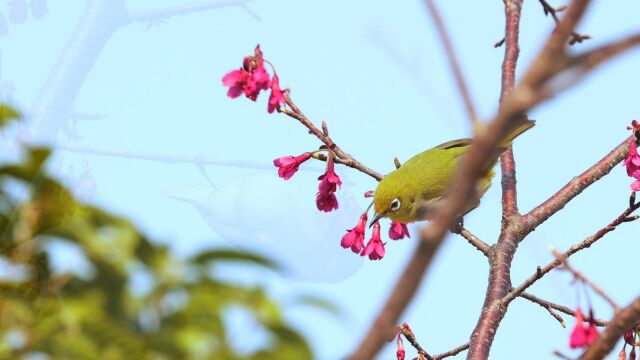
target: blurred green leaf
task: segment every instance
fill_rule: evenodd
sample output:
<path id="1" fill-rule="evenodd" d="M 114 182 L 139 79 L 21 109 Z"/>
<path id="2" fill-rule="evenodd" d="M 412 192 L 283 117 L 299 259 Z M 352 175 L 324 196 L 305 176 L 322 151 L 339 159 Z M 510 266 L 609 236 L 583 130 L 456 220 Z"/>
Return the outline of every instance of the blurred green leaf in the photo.
<path id="1" fill-rule="evenodd" d="M 339 319 L 343 317 L 343 313 L 339 307 L 326 299 L 317 296 L 311 295 L 304 295 L 296 297 L 293 303 L 297 305 L 303 305 L 308 306 L 324 311 L 333 316 Z"/>
<path id="2" fill-rule="evenodd" d="M 273 261 L 259 255 L 232 249 L 216 249 L 214 250 L 208 250 L 200 253 L 193 257 L 192 261 L 197 264 L 206 264 L 210 262 L 225 261 L 238 262 L 242 263 L 243 262 L 259 265 L 275 271 L 281 271 L 281 267 Z"/>
<path id="3" fill-rule="evenodd" d="M 0 259 L 10 261 L 12 265 L 25 270 L 23 275 L 0 277 L 0 305 L 3 315 L 0 324 L 0 358 L 23 358 L 25 351 L 41 352 L 50 359 L 223 359 L 227 360 L 268 359 L 312 359 L 310 348 L 303 336 L 289 326 L 279 303 L 261 286 L 252 286 L 223 282 L 210 272 L 202 271 L 209 264 L 226 263 L 257 266 L 280 272 L 278 264 L 262 256 L 231 249 L 215 249 L 202 252 L 186 259 L 177 257 L 169 247 L 146 237 L 127 219 L 78 201 L 64 185 L 46 174 L 45 165 L 50 153 L 47 148 L 26 148 L 26 156 L 18 163 L 0 165 Z M 238 353 L 230 346 L 223 314 L 231 307 L 243 307 L 268 333 L 272 341 L 263 349 L 252 354 Z M 89 272 L 74 268 L 57 272 L 54 265 L 74 260 L 46 246 L 55 243 L 72 243 L 89 268 Z M 298 297 L 293 304 L 318 307 L 331 312 L 332 308 L 328 302 L 312 297 Z M 9 107 L 0 104 L 0 126 L 20 115 Z M 16 180 L 28 195 L 17 197 L 7 185 Z M 4 335 L 13 330 L 19 339 L 10 344 Z"/>
<path id="4" fill-rule="evenodd" d="M 41 173 L 42 167 L 50 155 L 50 150 L 40 147 L 34 147 L 32 148 L 28 148 L 26 158 L 23 162 L 15 164 L 8 164 L 0 167 L 0 176 L 10 176 L 23 181 L 29 183 L 33 186 L 38 186 L 38 177 Z M 48 181 L 54 182 L 53 178 Z"/>
<path id="5" fill-rule="evenodd" d="M 0 127 L 2 127 L 14 120 L 17 120 L 21 118 L 21 115 L 13 108 L 8 105 L 4 104 L 0 104 Z"/>

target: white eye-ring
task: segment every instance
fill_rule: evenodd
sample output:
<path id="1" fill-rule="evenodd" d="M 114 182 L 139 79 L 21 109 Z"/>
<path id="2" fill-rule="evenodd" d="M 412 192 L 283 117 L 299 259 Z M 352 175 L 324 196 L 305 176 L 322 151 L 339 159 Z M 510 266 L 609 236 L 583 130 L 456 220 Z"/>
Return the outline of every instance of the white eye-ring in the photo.
<path id="1" fill-rule="evenodd" d="M 401 204 L 399 199 L 397 198 L 396 198 L 390 203 L 389 210 L 390 211 L 396 211 L 400 208 Z"/>

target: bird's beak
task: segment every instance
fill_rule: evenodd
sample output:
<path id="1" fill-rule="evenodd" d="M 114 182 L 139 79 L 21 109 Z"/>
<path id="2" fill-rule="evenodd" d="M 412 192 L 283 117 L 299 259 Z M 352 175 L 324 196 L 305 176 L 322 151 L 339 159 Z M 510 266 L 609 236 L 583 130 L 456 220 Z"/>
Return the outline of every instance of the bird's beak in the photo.
<path id="1" fill-rule="evenodd" d="M 371 221 L 369 225 L 369 229 L 370 228 L 376 223 L 383 217 L 385 216 L 385 213 L 380 214 L 376 213 Z"/>

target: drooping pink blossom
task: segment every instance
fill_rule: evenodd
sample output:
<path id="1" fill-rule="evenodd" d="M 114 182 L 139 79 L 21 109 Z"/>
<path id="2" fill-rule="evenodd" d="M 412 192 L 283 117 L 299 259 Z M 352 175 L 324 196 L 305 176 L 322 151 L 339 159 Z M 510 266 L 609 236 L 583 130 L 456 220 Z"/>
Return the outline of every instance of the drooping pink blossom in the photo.
<path id="1" fill-rule="evenodd" d="M 271 81 L 271 92 L 268 103 L 268 112 L 273 113 L 276 109 L 279 111 L 282 105 L 286 104 L 286 100 L 283 92 L 280 87 L 279 83 L 279 79 L 277 75 L 274 75 Z"/>
<path id="2" fill-rule="evenodd" d="M 342 237 L 341 244 L 342 248 L 350 248 L 355 254 L 360 253 L 364 245 L 364 238 L 366 226 L 366 223 L 368 219 L 367 212 L 364 212 L 361 216 L 357 224 L 354 228 L 350 230 Z"/>
<path id="3" fill-rule="evenodd" d="M 380 235 L 380 225 L 377 221 L 373 226 L 372 236 L 365 247 L 361 253 L 361 256 L 368 256 L 370 260 L 379 260 L 384 257 L 385 253 L 384 243 L 382 243 Z"/>
<path id="4" fill-rule="evenodd" d="M 233 99 L 241 95 L 244 91 L 245 87 L 248 82 L 250 78 L 250 74 L 242 68 L 238 70 L 234 70 L 228 73 L 223 77 L 222 81 L 223 85 L 229 87 L 227 94 L 227 96 Z"/>
<path id="5" fill-rule="evenodd" d="M 632 329 L 624 333 L 624 334 L 623 338 L 626 343 L 633 346 L 635 343 L 635 335 L 636 337 L 635 331 L 636 330 Z"/>
<path id="6" fill-rule="evenodd" d="M 310 152 L 306 152 L 298 156 L 287 156 L 276 159 L 273 162 L 276 167 L 278 167 L 278 176 L 283 179 L 286 180 L 290 179 L 298 170 L 300 165 L 309 159 L 310 159 L 312 154 Z"/>
<path id="7" fill-rule="evenodd" d="M 374 191 L 370 190 L 368 191 L 366 191 L 363 196 L 366 198 L 369 198 L 374 196 Z"/>
<path id="8" fill-rule="evenodd" d="M 330 192 L 325 192 L 319 191 L 316 197 L 316 202 L 318 210 L 325 212 L 329 212 L 339 208 L 339 204 L 338 203 L 337 198 L 334 193 Z"/>
<path id="9" fill-rule="evenodd" d="M 575 315 L 576 323 L 572 332 L 570 336 L 569 346 L 574 349 L 589 346 L 597 339 L 598 335 L 598 331 L 594 324 L 591 320 L 585 325 L 584 316 L 580 309 L 581 308 L 576 308 Z"/>
<path id="10" fill-rule="evenodd" d="M 628 155 L 623 164 L 626 168 L 628 176 L 632 177 L 636 179 L 630 186 L 633 191 L 640 191 L 640 156 L 638 153 L 636 144 L 635 139 L 629 140 L 629 150 Z"/>
<path id="11" fill-rule="evenodd" d="M 255 49 L 254 56 L 248 56 L 244 58 L 242 68 L 230 72 L 225 75 L 222 80 L 224 86 L 230 87 L 227 94 L 230 98 L 235 98 L 244 92 L 245 96 L 250 99 L 255 101 L 260 91 L 269 89 L 271 85 L 269 75 L 264 66 L 264 60 L 259 44 Z"/>
<path id="12" fill-rule="evenodd" d="M 328 212 L 338 208 L 338 204 L 335 192 L 342 183 L 339 177 L 334 170 L 334 164 L 333 153 L 329 152 L 327 156 L 327 165 L 325 173 L 317 179 L 320 180 L 318 193 L 316 199 L 317 208 L 321 211 Z"/>
<path id="13" fill-rule="evenodd" d="M 389 238 L 393 240 L 398 240 L 403 239 L 406 235 L 406 237 L 410 238 L 410 235 L 406 224 L 399 223 L 394 221 L 393 220 L 389 229 Z"/>
<path id="14" fill-rule="evenodd" d="M 397 339 L 397 350 L 396 354 L 397 356 L 397 360 L 404 360 L 405 358 L 405 349 L 404 347 L 402 338 L 400 334 L 398 334 Z"/>
<path id="15" fill-rule="evenodd" d="M 623 164 L 626 167 L 627 175 L 636 179 L 630 186 L 633 191 L 640 191 L 640 156 L 638 153 L 636 142 L 638 134 L 640 134 L 640 123 L 633 119 L 632 125 L 626 128 L 632 130 L 635 136 L 629 142 L 629 150 L 628 155 Z"/>

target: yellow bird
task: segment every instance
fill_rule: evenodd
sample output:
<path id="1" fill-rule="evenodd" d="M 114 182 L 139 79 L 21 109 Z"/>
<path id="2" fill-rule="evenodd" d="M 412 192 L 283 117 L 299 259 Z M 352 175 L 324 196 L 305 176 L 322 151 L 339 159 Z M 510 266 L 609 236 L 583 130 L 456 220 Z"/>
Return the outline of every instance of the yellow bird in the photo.
<path id="1" fill-rule="evenodd" d="M 371 223 L 372 225 L 384 216 L 400 223 L 408 223 L 421 220 L 428 220 L 433 212 L 445 199 L 444 194 L 459 165 L 462 156 L 468 152 L 472 139 L 459 139 L 444 143 L 416 155 L 394 171 L 386 175 L 379 183 L 374 194 L 374 205 L 375 215 Z M 535 125 L 535 121 L 528 121 L 516 129 L 501 145 L 498 154 L 502 153 L 509 146 L 515 138 Z M 494 172 L 491 170 L 477 182 L 477 191 L 481 197 L 490 187 Z M 469 205 L 461 215 L 468 213 L 479 205 L 479 201 Z M 490 168 L 492 168 L 498 160 L 497 154 Z"/>

